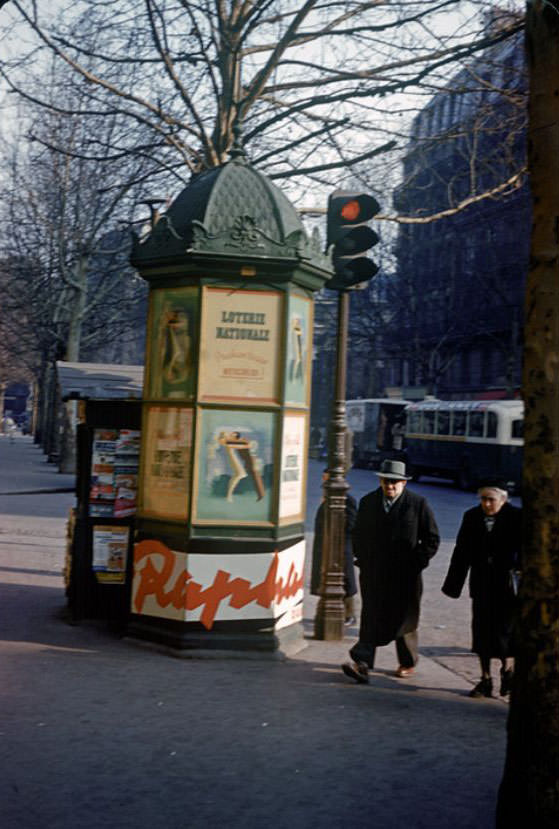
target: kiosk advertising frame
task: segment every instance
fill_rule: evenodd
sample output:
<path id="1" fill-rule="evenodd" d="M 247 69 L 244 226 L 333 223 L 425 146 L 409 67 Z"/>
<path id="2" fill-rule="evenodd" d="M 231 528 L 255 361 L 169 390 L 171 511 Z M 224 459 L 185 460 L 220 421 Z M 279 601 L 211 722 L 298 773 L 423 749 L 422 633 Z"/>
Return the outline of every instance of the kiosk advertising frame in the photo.
<path id="1" fill-rule="evenodd" d="M 200 357 L 199 401 L 241 402 L 245 405 L 256 405 L 279 404 L 279 365 L 278 356 L 282 341 L 281 332 L 283 296 L 279 291 L 251 290 L 233 290 L 229 288 L 207 286 L 203 288 L 202 303 L 202 331 Z"/>

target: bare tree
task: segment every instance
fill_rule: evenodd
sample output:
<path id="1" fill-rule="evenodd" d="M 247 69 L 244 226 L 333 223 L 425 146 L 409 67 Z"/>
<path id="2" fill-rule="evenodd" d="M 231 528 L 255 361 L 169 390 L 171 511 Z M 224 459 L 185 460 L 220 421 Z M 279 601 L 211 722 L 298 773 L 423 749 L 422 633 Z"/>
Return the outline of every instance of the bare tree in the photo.
<path id="1" fill-rule="evenodd" d="M 48 147 L 85 160 L 101 155 L 116 166 L 128 158 L 144 164 L 144 179 L 160 194 L 182 188 L 190 175 L 218 165 L 228 158 L 237 127 L 243 124 L 245 145 L 253 162 L 271 177 L 281 181 L 299 198 L 308 191 L 321 200 L 334 183 L 359 182 L 372 191 L 390 191 L 399 173 L 402 149 L 407 145 L 410 112 L 420 110 L 433 93 L 448 88 L 448 77 L 475 55 L 502 42 L 521 29 L 523 21 L 503 13 L 499 26 L 488 27 L 486 19 L 476 14 L 487 6 L 482 2 L 390 0 L 335 0 L 326 4 L 311 0 L 259 0 L 253 4 L 238 0 L 218 4 L 180 0 L 133 0 L 64 2 L 58 15 L 29 0 L 12 0 L 10 26 L 25 26 L 30 48 L 24 50 L 22 38 L 0 69 L 4 83 L 29 105 L 42 108 L 71 123 L 79 122 L 83 139 L 68 149 L 68 142 L 51 138 Z M 72 70 L 81 85 L 78 99 L 63 93 L 55 98 L 37 84 L 37 70 L 43 70 L 49 55 Z M 468 187 L 455 188 L 432 212 L 460 210 L 464 204 L 500 192 L 508 183 L 492 178 L 484 193 L 480 177 L 472 174 Z M 98 141 L 96 125 L 100 118 L 116 119 L 120 129 Z M 70 270 L 73 287 L 83 282 L 81 253 L 76 253 Z M 476 170 L 480 163 L 475 141 L 470 149 Z M 457 14 L 452 30 L 443 24 L 450 13 Z M 79 307 L 72 324 L 79 326 L 83 317 Z M 439 356 L 430 367 L 442 368 Z"/>
<path id="2" fill-rule="evenodd" d="M 28 322 L 24 309 L 14 308 L 8 287 L 11 281 L 10 268 L 10 262 L 4 260 L 0 265 L 0 288 L 3 297 L 2 310 L 0 317 L 0 421 L 4 410 L 4 396 L 7 386 L 12 382 L 31 382 L 33 378 L 33 367 L 36 357 L 36 350 L 32 345 L 28 346 L 24 340 L 25 336 L 24 332 Z"/>
<path id="3" fill-rule="evenodd" d="M 206 0 L 196 4 L 183 0 L 157 0 L 71 3 L 56 19 L 50 11 L 41 13 L 36 3 L 13 0 L 13 16 L 31 28 L 36 37 L 32 53 L 24 56 L 20 50 L 1 70 L 8 87 L 36 100 L 42 100 L 28 75 L 43 51 L 49 50 L 77 72 L 84 81 L 91 113 L 115 111 L 149 130 L 150 138 L 142 147 L 133 139 L 126 144 L 127 151 L 148 153 L 164 174 L 184 180 L 185 173 L 219 165 L 228 158 L 237 124 L 244 123 L 246 145 L 254 163 L 273 178 L 302 182 L 304 186 L 329 186 L 333 179 L 363 173 L 375 157 L 395 148 L 404 133 L 397 115 L 415 105 L 400 93 L 416 93 L 423 99 L 442 86 L 452 66 L 518 30 L 522 23 L 513 18 L 489 35 L 479 20 L 465 18 L 459 0 L 439 0 L 430 3 L 407 0 L 341 0 L 325 4 L 314 0 L 261 0 L 252 4 L 239 0 L 216 4 Z M 451 11 L 461 15 L 456 33 L 436 34 Z M 62 100 L 57 107 L 71 116 L 76 111 Z M 474 2 L 468 5 L 476 11 L 486 4 Z"/>
<path id="4" fill-rule="evenodd" d="M 414 274 L 404 270 L 383 281 L 382 296 L 375 298 L 367 315 L 359 314 L 353 325 L 359 332 L 355 331 L 352 340 L 357 344 L 369 331 L 375 333 L 377 357 L 384 364 L 392 362 L 399 367 L 398 376 L 389 384 L 401 386 L 415 385 L 424 387 L 426 394 L 437 395 L 439 382 L 454 361 L 462 346 L 460 304 L 461 292 L 450 270 L 444 287 L 426 304 L 423 296 L 424 286 L 416 281 Z M 389 378 L 384 371 L 383 384 L 377 390 L 380 396 Z M 362 329 L 361 322 L 363 318 L 370 321 L 370 325 Z"/>
<path id="5" fill-rule="evenodd" d="M 19 329 L 20 347 L 35 355 L 35 371 L 44 400 L 43 443 L 52 440 L 53 366 L 57 359 L 77 361 L 83 353 L 93 354 L 95 346 L 117 341 L 138 324 L 137 310 L 145 303 L 145 286 L 128 264 L 131 239 L 128 230 L 143 196 L 143 181 L 149 162 L 141 157 L 122 159 L 120 165 L 115 164 L 110 144 L 119 142 L 122 129 L 117 112 L 100 117 L 96 120 L 61 115 L 55 108 L 37 110 L 27 105 L 28 142 L 16 142 L 3 171 L 10 184 L 3 206 L 3 247 L 11 267 L 4 294 L 9 298 L 9 317 Z M 53 69 L 48 92 L 53 100 L 64 95 L 78 113 L 84 105 L 80 87 L 71 86 L 72 77 Z"/>
<path id="6" fill-rule="evenodd" d="M 96 337 L 106 339 L 121 315 L 119 285 L 124 277 L 136 281 L 126 263 L 130 241 L 122 227 L 129 227 L 144 195 L 143 180 L 148 165 L 144 159 L 125 159 L 117 166 L 108 145 L 120 141 L 121 125 L 117 114 L 100 117 L 95 121 L 62 115 L 52 109 L 33 113 L 27 135 L 30 144 L 17 142 L 4 173 L 10 180 L 9 195 L 4 205 L 4 247 L 18 273 L 14 285 L 28 312 L 36 314 L 42 328 L 47 330 L 56 352 L 69 360 L 78 360 L 84 341 L 84 324 L 87 317 L 103 308 L 117 312 L 108 316 L 105 312 L 106 327 Z M 76 113 L 85 105 L 80 90 L 69 86 L 66 79 L 53 77 L 50 89 L 51 98 L 64 95 L 67 101 L 72 97 Z M 121 333 L 118 326 L 114 331 L 115 337 Z M 90 327 L 89 339 L 95 336 Z"/>

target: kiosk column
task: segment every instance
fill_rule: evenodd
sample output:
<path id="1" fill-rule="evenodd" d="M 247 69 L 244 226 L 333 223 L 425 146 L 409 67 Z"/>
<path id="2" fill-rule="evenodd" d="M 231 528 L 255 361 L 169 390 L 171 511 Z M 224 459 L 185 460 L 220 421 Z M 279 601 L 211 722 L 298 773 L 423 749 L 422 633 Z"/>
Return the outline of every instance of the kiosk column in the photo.
<path id="1" fill-rule="evenodd" d="M 291 652 L 303 646 L 302 621 L 305 495 L 310 397 L 313 295 L 332 275 L 329 261 L 306 235 L 295 209 L 273 184 L 249 165 L 240 151 L 229 163 L 195 178 L 143 240 L 137 240 L 132 261 L 150 285 L 138 509 L 129 633 L 183 650 Z"/>

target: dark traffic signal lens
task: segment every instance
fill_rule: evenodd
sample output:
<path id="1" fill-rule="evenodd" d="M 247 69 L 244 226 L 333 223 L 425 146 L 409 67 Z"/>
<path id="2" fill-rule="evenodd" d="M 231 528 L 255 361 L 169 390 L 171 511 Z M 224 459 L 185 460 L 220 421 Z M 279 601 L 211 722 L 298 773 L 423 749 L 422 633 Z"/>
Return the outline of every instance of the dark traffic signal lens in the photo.
<path id="1" fill-rule="evenodd" d="M 365 225 L 361 225 L 352 229 L 345 235 L 341 237 L 336 247 L 340 254 L 350 255 L 367 250 L 373 246 L 379 241 L 379 238 L 373 229 Z"/>

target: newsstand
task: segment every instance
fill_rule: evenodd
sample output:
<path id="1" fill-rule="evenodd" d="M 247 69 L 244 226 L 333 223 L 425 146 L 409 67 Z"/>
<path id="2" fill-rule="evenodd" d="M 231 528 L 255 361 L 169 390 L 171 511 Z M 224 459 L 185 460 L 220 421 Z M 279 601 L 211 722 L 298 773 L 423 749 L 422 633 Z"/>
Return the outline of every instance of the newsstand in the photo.
<path id="1" fill-rule="evenodd" d="M 67 578 L 66 592 L 71 623 L 77 623 L 86 619 L 105 619 L 116 634 L 124 632 L 129 611 L 132 569 L 132 553 L 140 445 L 141 401 L 136 399 L 108 400 L 87 399 L 78 401 L 76 509 L 70 524 L 73 528 L 68 547 Z"/>

